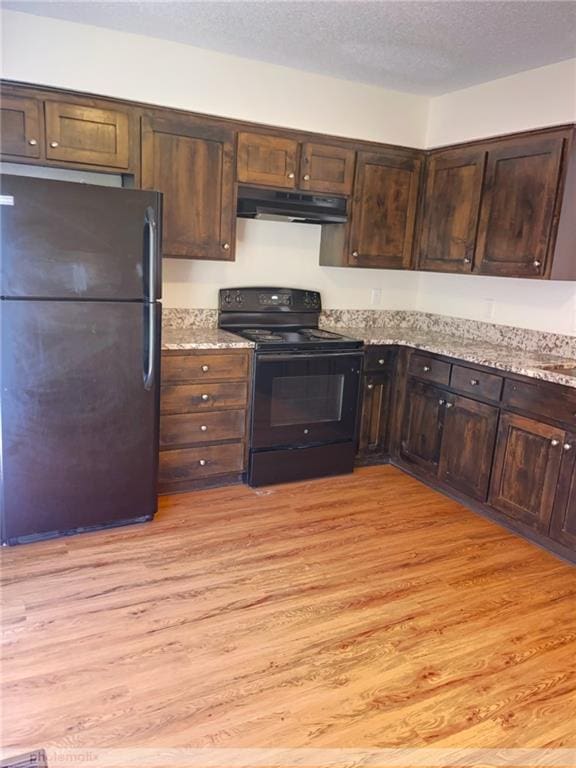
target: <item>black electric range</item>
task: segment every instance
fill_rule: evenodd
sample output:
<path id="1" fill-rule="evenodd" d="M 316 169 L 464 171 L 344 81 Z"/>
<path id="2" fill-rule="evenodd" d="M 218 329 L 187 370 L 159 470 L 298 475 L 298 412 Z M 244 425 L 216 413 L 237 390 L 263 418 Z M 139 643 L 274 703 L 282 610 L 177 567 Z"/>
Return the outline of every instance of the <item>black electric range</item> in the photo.
<path id="1" fill-rule="evenodd" d="M 364 342 L 318 328 L 322 300 L 318 292 L 285 288 L 251 287 L 220 290 L 219 302 L 219 327 L 253 341 L 256 347 L 250 438 L 249 484 L 255 486 L 345 473 L 353 470 Z"/>

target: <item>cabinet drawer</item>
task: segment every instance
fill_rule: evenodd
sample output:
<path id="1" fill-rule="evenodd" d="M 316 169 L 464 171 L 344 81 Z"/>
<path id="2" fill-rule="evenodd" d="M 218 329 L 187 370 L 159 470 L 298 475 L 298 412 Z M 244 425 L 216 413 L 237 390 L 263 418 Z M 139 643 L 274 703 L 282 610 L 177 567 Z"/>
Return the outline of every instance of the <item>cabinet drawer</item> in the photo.
<path id="1" fill-rule="evenodd" d="M 161 391 L 161 414 L 168 414 L 210 411 L 217 408 L 242 408 L 246 405 L 248 393 L 248 382 L 224 382 L 222 383 L 190 384 L 164 386 Z"/>
<path id="2" fill-rule="evenodd" d="M 374 371 L 385 370 L 392 365 L 394 357 L 394 351 L 386 347 L 371 346 L 365 349 L 365 371 Z"/>
<path id="3" fill-rule="evenodd" d="M 164 448 L 201 443 L 225 440 L 239 440 L 243 438 L 245 431 L 246 412 L 242 410 L 230 410 L 201 413 L 187 413 L 162 416 L 160 428 L 160 447 Z"/>
<path id="4" fill-rule="evenodd" d="M 459 365 L 452 366 L 451 385 L 455 389 L 488 399 L 494 401 L 499 401 L 502 392 L 503 378 L 497 375 L 479 371 Z"/>
<path id="5" fill-rule="evenodd" d="M 248 358 L 246 353 L 242 352 L 219 353 L 205 352 L 195 352 L 186 354 L 170 355 L 164 355 L 162 359 L 162 383 L 175 383 L 189 381 L 209 381 L 225 379 L 239 379 L 246 378 L 248 373 Z"/>
<path id="6" fill-rule="evenodd" d="M 516 408 L 527 411 L 531 414 L 537 415 L 568 424 L 572 427 L 576 424 L 576 391 L 557 385 L 540 382 L 521 382 L 507 379 L 505 383 L 503 397 L 503 404 Z"/>
<path id="7" fill-rule="evenodd" d="M 162 451 L 160 452 L 159 473 L 159 482 L 161 486 L 202 479 L 209 476 L 239 473 L 243 471 L 244 447 L 242 443 L 231 444 Z"/>
<path id="8" fill-rule="evenodd" d="M 448 385 L 450 380 L 450 374 L 451 366 L 450 364 L 425 355 L 417 354 L 412 354 L 409 365 L 409 374 L 416 377 L 431 381 L 438 384 Z"/>

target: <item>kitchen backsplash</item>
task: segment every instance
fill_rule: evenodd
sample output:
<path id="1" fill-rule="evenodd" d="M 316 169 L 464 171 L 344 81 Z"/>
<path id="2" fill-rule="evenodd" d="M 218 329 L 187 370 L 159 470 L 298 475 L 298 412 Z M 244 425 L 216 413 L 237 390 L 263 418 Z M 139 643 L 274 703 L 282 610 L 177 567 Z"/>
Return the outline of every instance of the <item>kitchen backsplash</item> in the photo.
<path id="1" fill-rule="evenodd" d="M 558 355 L 570 358 L 576 358 L 576 336 L 570 336 L 478 321 L 469 319 L 412 311 L 380 310 L 323 310 L 321 317 L 321 326 L 363 327 L 391 327 L 433 331 L 443 334 L 476 340 L 520 350 Z M 217 309 L 181 309 L 167 308 L 163 310 L 164 327 L 181 328 L 213 328 L 217 326 Z"/>

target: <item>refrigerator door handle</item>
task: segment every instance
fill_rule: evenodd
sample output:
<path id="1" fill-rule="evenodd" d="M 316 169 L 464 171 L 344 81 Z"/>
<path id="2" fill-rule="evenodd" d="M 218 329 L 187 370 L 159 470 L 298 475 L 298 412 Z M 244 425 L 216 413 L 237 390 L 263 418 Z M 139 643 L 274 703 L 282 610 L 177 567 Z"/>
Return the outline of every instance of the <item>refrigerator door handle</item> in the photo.
<path id="1" fill-rule="evenodd" d="M 156 273 L 157 263 L 158 241 L 157 243 L 158 231 L 156 217 L 154 208 L 150 206 L 146 208 L 145 219 L 148 231 L 148 251 L 147 255 L 148 263 L 148 295 L 147 300 L 154 303 L 157 299 L 156 293 L 157 285 L 157 275 Z"/>
<path id="2" fill-rule="evenodd" d="M 144 305 L 145 321 L 145 347 L 146 351 L 143 375 L 145 390 L 150 391 L 154 385 L 155 375 L 155 370 L 156 348 L 157 341 L 156 334 L 156 313 L 157 305 L 152 303 Z"/>

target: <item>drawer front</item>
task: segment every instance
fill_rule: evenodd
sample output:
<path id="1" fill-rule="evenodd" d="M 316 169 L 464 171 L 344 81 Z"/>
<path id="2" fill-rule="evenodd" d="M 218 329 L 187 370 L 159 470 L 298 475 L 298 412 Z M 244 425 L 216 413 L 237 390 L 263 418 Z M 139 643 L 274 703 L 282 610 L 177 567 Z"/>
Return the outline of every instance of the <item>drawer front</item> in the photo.
<path id="1" fill-rule="evenodd" d="M 242 410 L 231 410 L 202 413 L 187 413 L 162 416 L 160 427 L 160 447 L 164 448 L 225 440 L 239 440 L 244 437 L 245 431 L 246 412 Z"/>
<path id="2" fill-rule="evenodd" d="M 365 370 L 368 371 L 373 372 L 381 370 L 385 370 L 392 365 L 394 357 L 394 352 L 387 347 L 372 346 L 365 348 Z"/>
<path id="3" fill-rule="evenodd" d="M 242 472 L 244 468 L 244 447 L 242 443 L 197 447 L 184 449 L 160 451 L 159 482 L 161 487 L 175 483 L 198 480 L 211 476 L 238 473 Z"/>
<path id="4" fill-rule="evenodd" d="M 172 414 L 209 411 L 219 408 L 242 408 L 246 406 L 248 394 L 248 382 L 235 382 L 209 383 L 203 384 L 188 384 L 163 386 L 161 392 L 161 414 Z"/>
<path id="5" fill-rule="evenodd" d="M 531 382 L 521 382 L 507 379 L 504 388 L 503 400 L 504 404 L 537 415 L 567 424 L 572 429 L 576 424 L 576 391 L 557 385 L 542 383 L 537 381 Z"/>
<path id="6" fill-rule="evenodd" d="M 497 375 L 479 371 L 459 365 L 453 365 L 451 377 L 451 386 L 456 389 L 474 395 L 494 401 L 500 400 L 503 383 L 503 378 Z"/>
<path id="7" fill-rule="evenodd" d="M 413 354 L 410 359 L 409 368 L 410 375 L 439 384 L 448 385 L 450 380 L 450 376 L 451 364 L 425 355 L 417 354 Z"/>
<path id="8" fill-rule="evenodd" d="M 227 379 L 237 379 L 246 378 L 248 374 L 248 355 L 244 352 L 215 353 L 207 352 L 196 352 L 187 354 L 169 355 L 164 355 L 162 359 L 162 383 L 175 383 L 189 381 L 209 381 Z"/>

